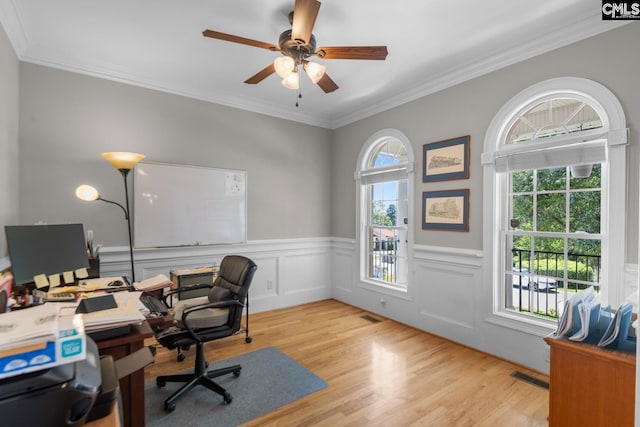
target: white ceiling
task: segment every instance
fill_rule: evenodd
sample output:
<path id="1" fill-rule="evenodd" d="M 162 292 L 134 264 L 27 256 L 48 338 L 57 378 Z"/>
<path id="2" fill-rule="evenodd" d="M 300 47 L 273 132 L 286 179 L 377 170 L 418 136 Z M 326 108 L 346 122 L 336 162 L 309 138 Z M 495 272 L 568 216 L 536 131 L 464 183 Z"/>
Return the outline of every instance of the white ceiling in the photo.
<path id="1" fill-rule="evenodd" d="M 247 85 L 242 82 L 272 62 L 280 53 L 254 47 L 202 37 L 202 30 L 209 29 L 275 44 L 281 32 L 289 28 L 287 15 L 293 8 L 294 0 L 102 0 L 0 0 L 0 20 L 20 60 L 128 83 L 328 128 L 335 128 L 499 68 L 619 26 L 618 22 L 601 20 L 601 0 L 442 0 L 438 1 L 414 0 L 395 1 L 373 0 L 323 0 L 314 28 L 318 46 L 387 45 L 389 53 L 385 61 L 337 60 L 317 60 L 327 66 L 327 72 L 340 88 L 327 95 L 302 75 L 300 107 L 296 107 L 296 92 L 283 87 L 275 73 L 257 85 Z"/>

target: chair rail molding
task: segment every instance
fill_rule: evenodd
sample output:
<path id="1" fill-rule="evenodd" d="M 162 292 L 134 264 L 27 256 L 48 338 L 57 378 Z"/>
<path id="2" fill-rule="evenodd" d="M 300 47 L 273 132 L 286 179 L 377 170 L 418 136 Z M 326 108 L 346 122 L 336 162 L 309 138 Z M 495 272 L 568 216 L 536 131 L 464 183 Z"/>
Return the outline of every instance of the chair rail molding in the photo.
<path id="1" fill-rule="evenodd" d="M 252 241 L 242 244 L 134 249 L 134 262 L 137 276 L 141 280 L 160 274 L 169 276 L 170 270 L 219 265 L 223 257 L 230 254 L 243 255 L 252 259 L 258 266 L 251 288 L 250 297 L 250 312 L 261 312 L 331 298 L 331 287 L 330 274 L 332 243 L 330 238 L 302 238 Z M 127 275 L 129 270 L 128 247 L 102 247 L 100 254 L 101 276 L 120 276 Z"/>

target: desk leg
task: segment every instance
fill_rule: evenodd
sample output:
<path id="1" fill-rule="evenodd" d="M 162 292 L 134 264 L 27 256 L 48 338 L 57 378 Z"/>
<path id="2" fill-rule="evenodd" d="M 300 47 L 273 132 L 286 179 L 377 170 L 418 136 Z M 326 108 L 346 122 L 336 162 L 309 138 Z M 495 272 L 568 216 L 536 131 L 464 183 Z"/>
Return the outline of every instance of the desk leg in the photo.
<path id="1" fill-rule="evenodd" d="M 137 427 L 145 425 L 145 410 L 144 377 L 144 370 L 141 369 L 128 376 L 120 379 L 119 383 L 122 400 L 123 422 L 124 427 Z M 138 341 L 101 349 L 99 353 L 111 355 L 116 360 L 124 357 L 144 347 L 144 341 Z"/>

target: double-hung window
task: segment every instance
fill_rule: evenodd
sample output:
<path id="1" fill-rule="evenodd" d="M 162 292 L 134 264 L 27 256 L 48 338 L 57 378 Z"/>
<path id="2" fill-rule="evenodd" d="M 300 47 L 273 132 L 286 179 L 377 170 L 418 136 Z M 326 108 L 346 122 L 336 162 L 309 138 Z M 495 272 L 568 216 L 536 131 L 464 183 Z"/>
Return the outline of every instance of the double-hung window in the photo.
<path id="1" fill-rule="evenodd" d="M 483 157 L 485 186 L 485 216 L 484 237 L 487 248 L 486 281 L 491 287 L 492 300 L 490 319 L 522 328 L 524 324 L 542 333 L 555 325 L 567 298 L 581 289 L 592 285 L 605 302 L 614 305 L 620 303 L 624 270 L 625 142 L 624 116 L 617 102 L 607 89 L 597 83 L 582 79 L 564 78 L 543 82 L 524 91 L 513 99 L 498 113 L 487 133 Z"/>
<path id="2" fill-rule="evenodd" d="M 361 281 L 403 291 L 407 289 L 408 277 L 408 245 L 410 225 L 409 220 L 411 187 L 409 177 L 413 170 L 412 156 L 405 137 L 397 131 L 387 130 L 378 133 L 371 138 L 361 153 L 356 179 L 359 187 L 359 225 L 360 273 Z"/>

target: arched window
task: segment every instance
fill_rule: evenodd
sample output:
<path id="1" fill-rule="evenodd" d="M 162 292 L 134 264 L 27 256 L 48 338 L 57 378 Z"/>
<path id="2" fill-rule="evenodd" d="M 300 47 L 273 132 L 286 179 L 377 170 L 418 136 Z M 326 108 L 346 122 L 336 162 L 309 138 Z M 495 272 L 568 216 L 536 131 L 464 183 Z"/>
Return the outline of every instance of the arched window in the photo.
<path id="1" fill-rule="evenodd" d="M 623 300 L 625 193 L 625 152 L 626 136 L 625 121 L 621 106 L 609 90 L 596 82 L 577 78 L 557 78 L 535 85 L 520 93 L 504 106 L 492 121 L 486 135 L 483 155 L 484 175 L 484 236 L 486 259 L 486 283 L 491 287 L 492 301 L 490 318 L 522 329 L 522 323 L 543 335 L 555 326 L 568 298 L 581 289 L 592 286 L 606 303 L 617 307 Z"/>
<path id="2" fill-rule="evenodd" d="M 408 139 L 401 133 L 391 128 L 376 133 L 369 139 L 361 151 L 355 176 L 358 187 L 358 203 L 359 207 L 358 236 L 360 259 L 360 279 L 364 282 L 406 291 L 408 282 L 409 241 L 412 236 L 409 215 L 413 207 L 412 197 L 413 153 Z"/>

